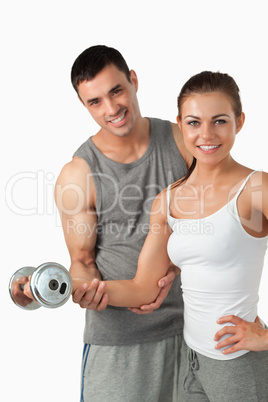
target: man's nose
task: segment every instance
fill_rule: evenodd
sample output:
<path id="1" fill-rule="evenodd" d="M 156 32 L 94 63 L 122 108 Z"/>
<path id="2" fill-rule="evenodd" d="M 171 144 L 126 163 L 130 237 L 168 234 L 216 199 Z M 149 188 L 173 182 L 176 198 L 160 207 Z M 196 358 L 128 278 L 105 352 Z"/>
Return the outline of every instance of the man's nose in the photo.
<path id="1" fill-rule="evenodd" d="M 106 114 L 110 117 L 116 117 L 120 108 L 120 106 L 113 100 L 107 100 L 106 103 Z"/>

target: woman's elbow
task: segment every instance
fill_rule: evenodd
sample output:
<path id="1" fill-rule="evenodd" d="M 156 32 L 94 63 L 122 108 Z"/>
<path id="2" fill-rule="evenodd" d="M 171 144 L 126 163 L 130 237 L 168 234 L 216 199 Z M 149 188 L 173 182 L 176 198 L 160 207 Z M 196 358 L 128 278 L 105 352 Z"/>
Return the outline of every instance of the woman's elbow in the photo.
<path id="1" fill-rule="evenodd" d="M 139 285 L 137 282 L 137 292 L 139 303 L 139 307 L 143 305 L 150 304 L 154 302 L 159 294 L 160 290 L 161 290 L 158 286 L 157 284 L 154 285 L 150 284 L 149 286 Z"/>

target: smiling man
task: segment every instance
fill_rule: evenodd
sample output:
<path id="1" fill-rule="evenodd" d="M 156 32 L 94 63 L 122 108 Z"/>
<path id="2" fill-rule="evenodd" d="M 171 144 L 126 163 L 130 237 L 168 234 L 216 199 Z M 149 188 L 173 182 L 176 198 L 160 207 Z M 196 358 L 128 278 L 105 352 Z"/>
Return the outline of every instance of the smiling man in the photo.
<path id="1" fill-rule="evenodd" d="M 171 402 L 176 395 L 179 354 L 183 323 L 180 280 L 171 269 L 164 279 L 165 286 L 156 300 L 145 312 L 155 312 L 146 316 L 143 310 L 136 308 L 132 310 L 107 306 L 108 298 L 100 281 L 111 279 L 129 279 L 135 276 L 139 254 L 149 229 L 150 210 L 154 197 L 169 184 L 185 175 L 187 166 L 192 160 L 184 145 L 181 132 L 176 124 L 153 118 L 142 117 L 137 99 L 138 81 L 136 73 L 129 69 L 123 57 L 117 50 L 104 46 L 93 46 L 82 53 L 73 64 L 71 77 L 73 85 L 82 103 L 99 126 L 99 131 L 88 139 L 75 153 L 71 162 L 64 166 L 57 181 L 55 192 L 56 201 L 61 217 L 66 242 L 71 258 L 70 272 L 74 283 L 73 301 L 86 309 L 81 389 L 81 401 L 100 402 L 127 402 L 148 401 Z M 76 287 L 76 279 L 82 284 Z"/>
<path id="2" fill-rule="evenodd" d="M 130 134 L 135 127 L 135 123 L 142 120 L 136 95 L 138 85 L 137 76 L 132 69 L 127 76 L 114 65 L 110 64 L 103 68 L 101 72 L 93 79 L 89 81 L 84 81 L 79 84 L 78 89 L 79 97 L 90 113 L 94 120 L 98 123 L 101 128 L 100 132 L 111 133 L 121 137 Z"/>

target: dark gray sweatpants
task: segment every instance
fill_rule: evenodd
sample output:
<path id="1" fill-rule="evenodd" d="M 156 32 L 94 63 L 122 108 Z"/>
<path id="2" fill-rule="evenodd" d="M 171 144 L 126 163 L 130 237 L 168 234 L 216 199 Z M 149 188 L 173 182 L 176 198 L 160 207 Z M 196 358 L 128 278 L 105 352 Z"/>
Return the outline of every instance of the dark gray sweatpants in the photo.
<path id="1" fill-rule="evenodd" d="M 256 352 L 249 352 L 237 358 L 229 360 L 217 360 L 209 358 L 198 353 L 189 348 L 183 339 L 181 351 L 181 363 L 179 371 L 179 377 L 178 398 L 179 402 L 268 402 L 268 351 Z"/>
<path id="2" fill-rule="evenodd" d="M 182 335 L 177 335 L 161 341 L 134 345 L 118 346 L 111 346 L 85 345 L 84 349 L 82 367 L 81 390 L 81 402 L 177 402 L 178 370 Z"/>

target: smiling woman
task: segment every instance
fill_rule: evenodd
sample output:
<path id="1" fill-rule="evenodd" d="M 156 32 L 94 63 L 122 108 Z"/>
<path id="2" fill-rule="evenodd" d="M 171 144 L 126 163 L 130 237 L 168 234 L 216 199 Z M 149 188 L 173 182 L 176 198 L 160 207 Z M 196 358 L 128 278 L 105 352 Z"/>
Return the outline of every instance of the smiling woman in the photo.
<path id="1" fill-rule="evenodd" d="M 186 176 L 169 187 L 154 200 L 151 213 L 150 229 L 139 258 L 137 272 L 133 280 L 105 281 L 105 290 L 109 297 L 109 304 L 116 306 L 129 306 L 152 302 L 156 294 L 156 284 L 167 267 L 170 259 L 175 266 L 180 267 L 184 304 L 184 342 L 182 348 L 179 387 L 179 399 L 191 401 L 194 394 L 201 401 L 216 401 L 227 402 L 240 399 L 249 402 L 260 400 L 260 395 L 265 399 L 268 394 L 268 374 L 266 368 L 268 364 L 268 330 L 260 325 L 257 316 L 258 292 L 268 240 L 268 174 L 252 170 L 236 162 L 230 154 L 237 134 L 242 129 L 245 117 L 242 111 L 238 88 L 234 80 L 227 74 L 204 72 L 195 76 L 186 83 L 178 99 L 179 112 L 178 121 L 187 148 L 196 159 Z M 219 319 L 226 315 L 236 326 L 221 326 Z M 217 346 L 215 342 L 217 331 L 219 336 L 228 335 Z M 159 229 L 156 233 L 152 228 L 157 224 Z M 228 382 L 228 393 L 225 387 Z"/>
<path id="2" fill-rule="evenodd" d="M 223 160 L 226 156 L 229 157 L 229 153 L 234 143 L 236 134 L 241 130 L 244 122 L 244 116 L 243 112 L 239 117 L 236 117 L 228 96 L 219 92 L 214 92 L 203 94 L 194 94 L 185 98 L 180 108 L 180 117 L 178 117 L 178 123 L 184 134 L 184 140 L 187 147 L 194 157 L 199 159 L 199 163 L 202 163 L 201 155 L 210 155 L 214 157 L 209 159 L 210 163 L 214 164 Z M 187 110 L 191 110 L 191 114 L 187 114 Z M 208 163 L 208 159 L 204 159 L 204 163 Z"/>

